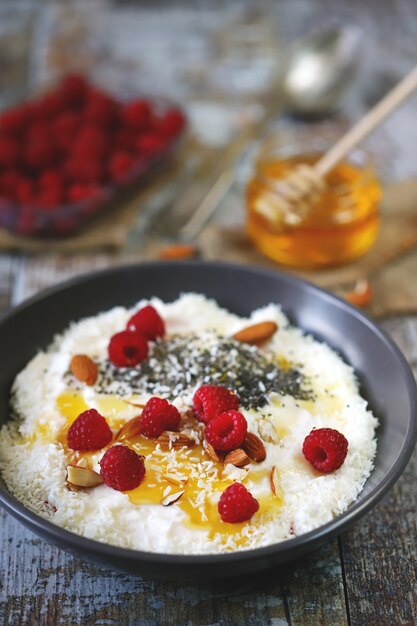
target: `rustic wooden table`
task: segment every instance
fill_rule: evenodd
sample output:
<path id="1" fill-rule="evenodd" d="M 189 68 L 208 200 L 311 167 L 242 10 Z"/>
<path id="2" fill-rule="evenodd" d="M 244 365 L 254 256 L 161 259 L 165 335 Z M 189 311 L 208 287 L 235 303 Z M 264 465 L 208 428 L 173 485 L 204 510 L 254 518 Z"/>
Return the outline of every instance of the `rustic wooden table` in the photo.
<path id="1" fill-rule="evenodd" d="M 233 624 L 316 625 L 335 626 L 349 624 L 369 626 L 417 624 L 417 527 L 416 523 L 417 493 L 415 478 L 417 467 L 417 453 L 413 458 L 401 479 L 376 508 L 349 531 L 300 562 L 250 577 L 195 586 L 174 582 L 156 582 L 132 577 L 77 560 L 34 536 L 11 517 L 0 511 L 0 621 L 6 626 L 42 626 L 168 624 Z M 289 37 L 320 23 L 328 13 L 353 20 L 363 26 L 389 68 L 410 66 L 416 54 L 417 6 L 412 0 L 362 3 L 356 0 L 345 6 L 344 2 L 288 0 L 282 4 L 283 28 Z M 131 262 L 140 257 L 141 251 L 131 246 L 117 254 L 43 255 L 31 257 L 18 254 L 0 256 L 0 307 L 4 310 L 46 286 L 74 274 L 117 263 Z M 381 325 L 393 337 L 417 372 L 417 315 L 384 320 Z M 403 118 L 398 118 L 388 131 L 392 146 L 408 139 L 406 154 L 400 164 L 396 160 L 394 173 L 400 176 L 417 156 L 416 142 L 409 139 L 416 127 L 411 128 L 406 138 Z M 385 153 L 383 158 L 391 164 L 391 154 Z"/>

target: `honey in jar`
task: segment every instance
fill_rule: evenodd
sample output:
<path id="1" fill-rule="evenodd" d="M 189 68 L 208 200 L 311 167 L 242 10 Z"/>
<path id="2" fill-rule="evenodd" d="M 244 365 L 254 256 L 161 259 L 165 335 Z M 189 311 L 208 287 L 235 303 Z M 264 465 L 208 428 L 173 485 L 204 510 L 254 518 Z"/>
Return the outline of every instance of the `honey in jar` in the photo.
<path id="1" fill-rule="evenodd" d="M 256 170 L 247 187 L 247 232 L 258 249 L 272 259 L 284 265 L 301 268 L 317 268 L 339 265 L 353 260 L 366 253 L 376 240 L 379 223 L 379 203 L 381 195 L 381 188 L 365 153 L 358 150 L 336 166 L 325 178 L 325 189 L 317 195 L 304 216 L 292 221 L 284 218 L 281 212 L 274 210 L 274 204 L 277 200 L 277 182 L 289 175 L 296 165 L 303 163 L 314 164 L 326 150 L 301 152 L 293 149 L 289 153 L 277 146 L 275 141 L 268 141 L 261 151 L 256 166 Z"/>

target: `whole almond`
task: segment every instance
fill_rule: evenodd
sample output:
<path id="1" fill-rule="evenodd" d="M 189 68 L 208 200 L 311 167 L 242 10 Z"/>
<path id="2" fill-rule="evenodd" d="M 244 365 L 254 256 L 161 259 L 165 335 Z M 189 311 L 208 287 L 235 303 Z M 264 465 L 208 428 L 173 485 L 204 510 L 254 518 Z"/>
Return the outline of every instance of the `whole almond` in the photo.
<path id="1" fill-rule="evenodd" d="M 265 321 L 247 327 L 239 331 L 233 335 L 233 339 L 242 342 L 254 345 L 258 345 L 263 343 L 272 337 L 278 328 L 277 323 L 270 321 Z"/>
<path id="2" fill-rule="evenodd" d="M 177 449 L 184 447 L 192 447 L 196 445 L 196 441 L 191 437 L 183 433 L 172 431 L 165 431 L 156 439 L 156 443 L 160 445 L 163 450 L 169 450 L 170 448 Z"/>
<path id="3" fill-rule="evenodd" d="M 175 244 L 168 246 L 161 250 L 158 258 L 165 260 L 176 260 L 187 259 L 192 258 L 198 256 L 199 251 L 196 245 L 192 244 L 188 244 Z"/>
<path id="4" fill-rule="evenodd" d="M 233 450 L 227 454 L 224 460 L 224 465 L 231 464 L 236 467 L 241 468 L 249 464 L 251 460 L 247 454 L 243 449 L 238 448 Z"/>
<path id="5" fill-rule="evenodd" d="M 242 446 L 243 449 L 250 458 L 251 459 L 257 462 L 261 462 L 265 460 L 266 456 L 266 452 L 265 447 L 261 439 L 256 435 L 254 433 L 248 432 Z"/>
<path id="6" fill-rule="evenodd" d="M 214 448 L 210 443 L 205 440 L 204 441 L 203 446 L 205 451 L 210 458 L 215 462 L 217 462 L 217 463 L 221 461 L 221 456 Z"/>
<path id="7" fill-rule="evenodd" d="M 123 425 L 116 435 L 116 441 L 121 441 L 132 438 L 138 435 L 140 431 L 141 414 L 133 418 Z"/>
<path id="8" fill-rule="evenodd" d="M 98 370 L 97 366 L 94 362 L 89 356 L 83 354 L 79 354 L 73 356 L 71 360 L 70 369 L 75 378 L 80 381 L 90 386 L 94 385 L 97 379 L 98 374 Z"/>

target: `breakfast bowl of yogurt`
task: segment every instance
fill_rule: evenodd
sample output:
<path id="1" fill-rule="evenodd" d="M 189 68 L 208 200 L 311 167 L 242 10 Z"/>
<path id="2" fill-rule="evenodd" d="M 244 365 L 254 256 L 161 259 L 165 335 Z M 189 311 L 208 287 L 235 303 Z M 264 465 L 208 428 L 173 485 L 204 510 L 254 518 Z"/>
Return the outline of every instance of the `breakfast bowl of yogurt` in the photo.
<path id="1" fill-rule="evenodd" d="M 343 301 L 300 280 L 279 273 L 218 263 L 179 262 L 145 264 L 109 270 L 70 281 L 19 306 L 0 321 L 0 347 L 9 356 L 0 369 L 0 401 L 3 407 L 0 432 L 0 503 L 37 534 L 75 554 L 145 575 L 190 578 L 210 578 L 248 572 L 296 558 L 342 530 L 371 508 L 401 474 L 412 452 L 416 436 L 416 391 L 410 368 L 396 347 L 369 319 Z M 18 352 L 11 346 L 19 336 Z"/>

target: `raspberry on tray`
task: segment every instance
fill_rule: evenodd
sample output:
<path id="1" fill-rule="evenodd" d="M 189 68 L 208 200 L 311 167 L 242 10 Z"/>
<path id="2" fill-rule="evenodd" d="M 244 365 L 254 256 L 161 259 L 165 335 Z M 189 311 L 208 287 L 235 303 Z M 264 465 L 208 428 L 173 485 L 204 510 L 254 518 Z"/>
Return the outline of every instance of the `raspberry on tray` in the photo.
<path id="1" fill-rule="evenodd" d="M 0 114 L 0 224 L 10 230 L 26 235 L 63 235 L 68 234 L 101 208 L 121 189 L 126 189 L 145 179 L 146 175 L 155 172 L 162 160 L 169 157 L 187 123 L 182 111 L 166 102 L 149 98 L 143 98 L 125 103 L 89 82 L 84 76 L 70 73 L 52 90 L 37 98 Z M 15 193 L 15 185 L 3 184 L 3 176 L 14 170 L 19 178 L 27 180 L 30 185 L 20 186 L 19 193 Z M 52 190 L 48 184 L 45 190 L 44 175 L 52 168 L 60 173 L 62 184 Z M 95 185 L 100 193 L 74 193 L 73 186 Z"/>

